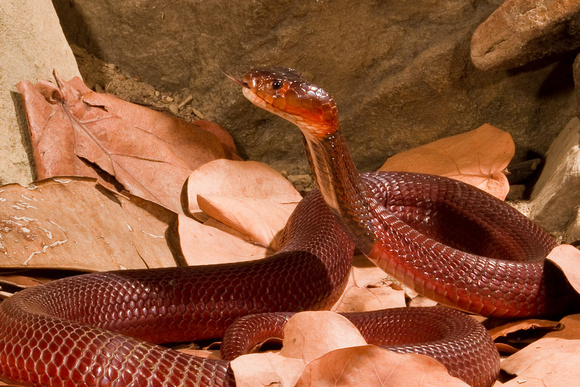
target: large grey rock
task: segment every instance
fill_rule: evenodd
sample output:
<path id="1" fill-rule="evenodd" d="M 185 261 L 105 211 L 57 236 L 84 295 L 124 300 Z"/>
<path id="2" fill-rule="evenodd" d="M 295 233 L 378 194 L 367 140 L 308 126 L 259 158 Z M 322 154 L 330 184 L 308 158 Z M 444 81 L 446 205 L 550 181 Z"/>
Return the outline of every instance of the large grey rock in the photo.
<path id="1" fill-rule="evenodd" d="M 517 67 L 546 56 L 571 51 L 580 47 L 580 0 L 507 0 L 478 27 L 474 33 L 471 45 L 471 56 L 476 67 L 486 70 Z"/>
<path id="2" fill-rule="evenodd" d="M 310 2 L 254 0 L 197 2 L 127 1 L 53 0 L 68 39 L 109 62 L 117 65 L 130 76 L 137 76 L 159 88 L 193 94 L 192 104 L 208 118 L 222 125 L 232 133 L 242 154 L 293 174 L 304 173 L 307 169 L 298 131 L 280 119 L 256 108 L 243 98 L 238 87 L 224 76 L 223 71 L 240 76 L 252 66 L 283 65 L 298 69 L 333 94 L 338 102 L 344 130 L 356 162 L 363 171 L 378 168 L 388 156 L 444 136 L 456 134 L 473 129 L 487 122 L 510 132 L 515 139 L 518 159 L 523 159 L 530 152 L 542 154 L 568 120 L 576 114 L 570 58 L 521 69 L 515 72 L 501 71 L 488 73 L 477 70 L 470 60 L 470 41 L 474 29 L 494 11 L 501 1 L 430 0 L 374 2 L 354 2 L 347 0 Z"/>
<path id="3" fill-rule="evenodd" d="M 60 27 L 59 20 L 50 0 L 1 0 L 0 5 L 0 83 L 0 162 L 0 185 L 12 182 L 27 184 L 33 180 L 32 161 L 28 131 L 21 103 L 15 85 L 22 80 L 52 79 L 52 72 L 55 68 L 64 78 L 69 79 L 75 76 L 80 76 L 71 50 Z"/>
<path id="4" fill-rule="evenodd" d="M 547 230 L 552 231 L 566 232 L 568 238 L 572 239 L 577 237 L 578 213 L 580 209 L 580 120 L 575 116 L 562 131 L 550 146 L 546 156 L 546 161 L 541 174 L 532 192 L 530 217 Z M 563 240 L 568 244 L 575 240 Z"/>

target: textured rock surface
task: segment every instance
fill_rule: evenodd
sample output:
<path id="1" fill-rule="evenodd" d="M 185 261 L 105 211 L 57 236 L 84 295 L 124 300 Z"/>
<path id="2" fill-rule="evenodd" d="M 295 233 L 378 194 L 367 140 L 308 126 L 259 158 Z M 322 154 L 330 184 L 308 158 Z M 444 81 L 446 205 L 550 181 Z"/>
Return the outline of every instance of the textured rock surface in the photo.
<path id="1" fill-rule="evenodd" d="M 557 231 L 568 230 L 569 238 L 574 238 L 578 230 L 575 230 L 580 203 L 580 120 L 575 117 L 567 125 L 550 146 L 546 156 L 546 163 L 532 193 L 530 217 L 537 222 L 548 231 Z M 575 242 L 572 240 L 563 240 L 567 243 Z"/>
<path id="2" fill-rule="evenodd" d="M 572 223 L 568 225 L 563 235 L 563 241 L 578 247 L 580 244 L 580 208 L 576 208 L 575 218 Z"/>
<path id="3" fill-rule="evenodd" d="M 33 175 L 30 165 L 32 159 L 29 155 L 29 137 L 21 102 L 15 86 L 20 80 L 52 79 L 52 72 L 55 68 L 66 79 L 80 75 L 73 55 L 60 27 L 58 18 L 50 0 L 1 0 L 0 5 L 0 74 L 0 140 L 0 184 L 12 182 L 27 184 L 32 181 Z"/>
<path id="4" fill-rule="evenodd" d="M 284 65 L 297 68 L 334 95 L 339 104 L 344 130 L 357 163 L 363 171 L 378 168 L 389 155 L 442 137 L 471 130 L 487 122 L 513 134 L 518 151 L 516 158 L 523 159 L 527 152 L 543 153 L 551 141 L 571 117 L 576 115 L 570 58 L 510 72 L 485 73 L 475 69 L 470 58 L 470 41 L 474 29 L 489 16 L 502 1 L 420 0 L 409 2 L 353 2 L 345 0 L 322 2 L 269 1 L 265 0 L 226 2 L 183 2 L 178 4 L 161 0 L 112 2 L 54 0 L 68 39 L 127 72 L 165 90 L 189 89 L 182 94 L 193 94 L 192 105 L 210 119 L 222 125 L 232 133 L 242 154 L 293 174 L 307 171 L 298 131 L 280 119 L 254 107 L 242 97 L 239 88 L 223 75 L 224 71 L 240 76 L 254 65 Z"/>
<path id="5" fill-rule="evenodd" d="M 475 66 L 483 70 L 513 68 L 552 54 L 564 53 L 580 47 L 580 0 L 507 0 L 478 27 L 474 33 L 471 45 L 471 57 Z"/>

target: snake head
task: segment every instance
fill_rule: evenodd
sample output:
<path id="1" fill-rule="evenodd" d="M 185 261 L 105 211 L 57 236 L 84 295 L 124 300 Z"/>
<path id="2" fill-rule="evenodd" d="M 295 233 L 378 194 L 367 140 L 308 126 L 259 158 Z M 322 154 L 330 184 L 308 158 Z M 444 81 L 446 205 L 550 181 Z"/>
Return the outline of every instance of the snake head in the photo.
<path id="1" fill-rule="evenodd" d="M 276 114 L 297 125 L 308 138 L 321 138 L 338 130 L 338 113 L 335 101 L 325 90 L 307 81 L 296 70 L 278 67 L 276 68 L 267 68 L 253 69 L 246 73 L 241 81 L 236 81 L 243 86 L 243 95 L 257 106 Z"/>

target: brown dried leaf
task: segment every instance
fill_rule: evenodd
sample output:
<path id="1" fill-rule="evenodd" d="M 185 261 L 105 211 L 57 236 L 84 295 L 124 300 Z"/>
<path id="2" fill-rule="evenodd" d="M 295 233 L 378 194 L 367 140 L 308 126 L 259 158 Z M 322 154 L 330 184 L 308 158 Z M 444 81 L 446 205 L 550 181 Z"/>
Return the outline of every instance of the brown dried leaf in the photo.
<path id="1" fill-rule="evenodd" d="M 199 168 L 190 175 L 187 185 L 188 208 L 197 219 L 205 222 L 206 213 L 225 225 L 217 227 L 225 230 L 229 228 L 242 235 L 244 240 L 251 242 L 250 250 L 254 252 L 256 244 L 276 250 L 275 238 L 284 227 L 290 214 L 301 199 L 300 195 L 289 182 L 278 173 L 263 163 L 248 161 L 215 160 Z M 238 240 L 235 245 L 239 250 L 230 250 L 234 255 L 224 260 L 235 261 L 242 259 L 247 250 Z M 185 241 L 193 237 L 183 233 L 188 232 L 186 228 L 180 228 L 180 238 Z M 245 259 L 255 259 L 257 254 L 253 253 Z M 199 209 L 204 211 L 200 216 Z"/>
<path id="2" fill-rule="evenodd" d="M 511 321 L 491 329 L 488 331 L 493 340 L 495 340 L 499 338 L 518 331 L 532 330 L 537 329 L 542 329 L 544 332 L 548 330 L 559 330 L 563 328 L 562 324 L 556 321 L 535 319 L 527 319 L 521 320 Z"/>
<path id="3" fill-rule="evenodd" d="M 235 262 L 259 259 L 271 254 L 273 250 L 264 247 L 275 248 L 273 239 L 285 225 L 289 216 L 301 197 L 291 184 L 278 173 L 263 163 L 225 160 L 215 160 L 199 168 L 190 175 L 187 185 L 188 208 L 192 209 L 192 213 L 202 224 L 182 215 L 171 239 L 189 264 L 201 264 Z M 198 202 L 205 213 L 195 212 L 199 210 Z M 207 214 L 213 217 L 208 219 Z"/>
<path id="4" fill-rule="evenodd" d="M 336 350 L 328 353 L 308 364 L 295 386 L 300 387 L 312 386 L 325 387 L 340 387 L 371 386 L 382 387 L 421 386 L 469 386 L 461 380 L 450 375 L 445 367 L 434 359 L 424 355 L 414 354 L 397 354 L 382 348 L 371 345 Z"/>
<path id="5" fill-rule="evenodd" d="M 580 293 L 580 250 L 571 245 L 563 244 L 553 249 L 546 258 L 556 264 L 563 272 L 570 283 L 577 292 Z"/>
<path id="6" fill-rule="evenodd" d="M 257 353 L 240 356 L 231 362 L 231 367 L 234 372 L 237 387 L 265 387 L 269 386 L 286 387 L 293 387 L 298 379 L 304 368 L 305 364 L 302 360 L 298 359 L 285 358 L 277 353 Z"/>
<path id="7" fill-rule="evenodd" d="M 288 358 L 301 359 L 307 363 L 316 359 L 328 352 L 338 349 L 356 346 L 366 345 L 367 343 L 358 330 L 348 319 L 336 313 L 328 311 L 318 311 L 316 312 L 302 312 L 295 315 L 288 321 L 284 329 L 284 338 L 283 345 L 280 355 Z"/>
<path id="8" fill-rule="evenodd" d="M 0 288 L 2 288 L 6 285 L 13 286 L 19 288 L 26 288 L 31 287 L 48 282 L 48 279 L 35 278 L 27 276 L 20 275 L 14 274 L 4 274 L 0 276 Z"/>
<path id="9" fill-rule="evenodd" d="M 200 210 L 217 220 L 234 229 L 248 236 L 249 239 L 264 247 L 270 247 L 275 250 L 277 246 L 273 244 L 274 239 L 284 227 L 289 217 L 296 207 L 297 203 L 281 203 L 268 199 L 259 199 L 244 197 L 233 197 L 210 195 L 204 196 L 198 195 L 198 203 Z"/>
<path id="10" fill-rule="evenodd" d="M 234 161 L 222 159 L 210 162 L 195 170 L 190 176 L 187 183 L 187 193 L 189 210 L 192 214 L 199 210 L 197 196 L 208 197 L 213 195 L 259 199 L 268 199 L 282 204 L 287 203 L 296 203 L 300 201 L 301 197 L 291 184 L 276 171 L 265 164 L 254 161 Z"/>
<path id="11" fill-rule="evenodd" d="M 173 248 L 180 252 L 188 265 L 198 265 L 217 264 L 237 262 L 260 259 L 265 257 L 272 252 L 264 247 L 249 243 L 217 228 L 202 224 L 197 221 L 180 214 L 178 218 L 177 226 L 169 231 L 170 235 L 168 239 L 170 240 Z"/>
<path id="12" fill-rule="evenodd" d="M 230 133 L 217 123 L 211 121 L 203 120 L 192 121 L 192 124 L 196 125 L 205 130 L 213 134 L 218 138 L 222 145 L 226 153 L 226 158 L 233 160 L 242 160 L 238 154 L 235 145 L 234 141 Z"/>
<path id="13" fill-rule="evenodd" d="M 385 272 L 373 264 L 365 257 L 357 256 L 354 261 L 352 269 L 345 290 L 338 301 L 331 309 L 336 312 L 358 312 L 406 306 L 405 299 L 405 291 L 400 288 L 394 288 L 391 283 L 386 278 Z"/>
<path id="14" fill-rule="evenodd" d="M 60 178 L 39 181 L 27 188 L 17 185 L 7 185 L 0 188 L 0 252 L 3 258 L 0 267 L 50 268 L 54 267 L 93 271 L 132 268 L 145 268 L 175 266 L 175 260 L 165 241 L 164 234 L 175 214 L 155 204 L 136 197 L 116 195 L 96 184 L 94 179 L 80 178 Z"/>
<path id="15" fill-rule="evenodd" d="M 192 170 L 211 160 L 224 157 L 226 153 L 218 138 L 212 133 L 193 124 L 182 121 L 172 116 L 121 100 L 111 95 L 96 93 L 87 88 L 78 77 L 66 83 L 55 73 L 56 85 L 40 80 L 35 88 L 29 81 L 21 81 L 17 86 L 22 95 L 27 116 L 38 178 L 67 175 L 98 177 L 99 169 L 114 177 L 126 189 L 133 194 L 158 203 L 176 212 L 181 212 L 180 194 L 183 184 Z M 94 165 L 89 166 L 85 161 Z"/>
<path id="16" fill-rule="evenodd" d="M 484 124 L 478 128 L 469 132 L 445 138 L 395 155 L 387 160 L 379 170 L 386 171 L 402 171 L 426 173 L 450 177 L 475 186 L 503 200 L 509 191 L 509 184 L 506 177 L 502 172 L 508 165 L 515 152 L 515 146 L 510 134 L 488 124 Z"/>
<path id="17" fill-rule="evenodd" d="M 501 364 L 501 368 L 509 374 L 515 375 L 515 378 L 502 385 L 507 386 L 520 386 L 524 383 L 531 386 L 542 386 L 555 387 L 576 385 L 580 377 L 580 327 L 580 314 L 566 316 L 560 321 L 565 327 L 562 331 L 552 332 L 506 359 Z"/>

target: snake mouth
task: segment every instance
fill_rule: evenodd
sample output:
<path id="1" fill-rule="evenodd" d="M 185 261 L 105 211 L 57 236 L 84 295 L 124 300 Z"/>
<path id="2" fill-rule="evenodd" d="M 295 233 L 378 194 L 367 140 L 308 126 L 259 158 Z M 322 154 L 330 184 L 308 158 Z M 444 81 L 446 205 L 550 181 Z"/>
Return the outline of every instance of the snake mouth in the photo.
<path id="1" fill-rule="evenodd" d="M 245 88 L 249 88 L 249 85 L 245 82 L 241 80 L 238 79 L 230 74 L 226 72 L 223 73 L 231 80 Z"/>

